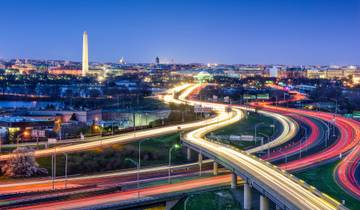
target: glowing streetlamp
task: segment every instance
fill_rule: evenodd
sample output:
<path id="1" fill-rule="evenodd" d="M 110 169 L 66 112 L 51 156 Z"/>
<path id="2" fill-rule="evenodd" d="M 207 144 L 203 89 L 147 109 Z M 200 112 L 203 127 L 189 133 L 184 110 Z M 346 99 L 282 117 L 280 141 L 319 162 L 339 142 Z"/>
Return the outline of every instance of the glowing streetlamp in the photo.
<path id="1" fill-rule="evenodd" d="M 168 173 L 168 183 L 171 183 L 171 156 L 172 150 L 177 149 L 181 147 L 181 145 L 177 144 L 173 145 L 169 150 L 169 158 Z"/>
<path id="2" fill-rule="evenodd" d="M 135 165 L 137 168 L 137 185 L 138 195 L 138 199 L 140 198 L 140 194 L 139 189 L 140 189 L 139 176 L 139 169 L 140 171 L 139 164 L 137 162 L 130 158 L 125 158 L 125 161 L 128 161 Z"/>

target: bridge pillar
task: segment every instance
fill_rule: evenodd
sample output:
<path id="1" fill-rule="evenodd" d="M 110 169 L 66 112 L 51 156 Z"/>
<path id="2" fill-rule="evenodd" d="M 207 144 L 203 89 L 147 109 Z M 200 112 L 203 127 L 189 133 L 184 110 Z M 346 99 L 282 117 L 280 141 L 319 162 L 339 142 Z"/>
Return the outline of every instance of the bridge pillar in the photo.
<path id="1" fill-rule="evenodd" d="M 202 164 L 203 158 L 202 154 L 200 153 L 198 153 L 198 163 L 201 164 Z"/>
<path id="2" fill-rule="evenodd" d="M 218 175 L 218 163 L 214 161 L 213 164 L 213 175 L 216 175 L 214 176 Z"/>
<path id="3" fill-rule="evenodd" d="M 187 160 L 190 161 L 191 159 L 191 150 L 188 146 L 187 151 Z"/>
<path id="4" fill-rule="evenodd" d="M 268 198 L 263 195 L 261 195 L 260 198 L 260 210 L 269 210 L 269 202 Z"/>
<path id="5" fill-rule="evenodd" d="M 250 210 L 251 208 L 252 194 L 250 185 L 246 182 L 244 185 L 244 209 L 246 210 Z"/>
<path id="6" fill-rule="evenodd" d="M 200 177 L 202 174 L 202 165 L 203 157 L 201 153 L 199 153 L 198 156 L 199 172 Z"/>
<path id="7" fill-rule="evenodd" d="M 237 187 L 237 175 L 234 173 L 232 173 L 231 184 L 231 189 L 236 189 Z"/>

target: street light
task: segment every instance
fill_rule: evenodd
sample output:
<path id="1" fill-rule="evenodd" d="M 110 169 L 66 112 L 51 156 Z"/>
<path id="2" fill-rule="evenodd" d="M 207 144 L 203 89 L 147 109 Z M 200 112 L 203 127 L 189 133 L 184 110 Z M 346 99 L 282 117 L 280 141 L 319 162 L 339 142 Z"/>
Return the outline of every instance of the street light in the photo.
<path id="1" fill-rule="evenodd" d="M 125 161 L 128 161 L 135 165 L 137 168 L 137 183 L 138 195 L 138 199 L 140 198 L 140 194 L 139 189 L 140 189 L 139 176 L 139 164 L 137 162 L 130 158 L 125 158 Z"/>
<path id="2" fill-rule="evenodd" d="M 301 147 L 303 143 L 302 142 L 304 138 L 304 137 L 300 139 L 300 152 L 299 157 L 301 160 L 302 156 L 302 147 Z M 306 140 L 306 139 L 305 138 L 305 140 Z"/>
<path id="3" fill-rule="evenodd" d="M 336 121 L 335 114 L 332 120 L 333 124 L 333 137 L 337 136 L 336 135 L 335 133 L 336 127 Z"/>
<path id="4" fill-rule="evenodd" d="M 259 134 L 265 136 L 266 137 L 268 141 L 266 142 L 270 142 L 270 136 L 263 133 L 259 132 Z M 270 147 L 268 146 L 267 148 L 268 152 L 267 153 L 269 154 L 267 154 L 269 158 L 270 154 Z"/>
<path id="5" fill-rule="evenodd" d="M 305 126 L 301 126 L 304 130 L 305 131 L 305 135 L 304 139 L 307 140 L 308 138 L 308 131 L 306 127 Z M 305 147 L 306 153 L 308 151 L 308 147 L 306 144 L 306 149 Z M 301 142 L 300 143 L 301 145 Z"/>
<path id="6" fill-rule="evenodd" d="M 55 190 L 55 186 L 56 172 L 56 152 L 57 148 L 55 146 L 54 148 L 54 153 L 52 155 L 52 190 Z"/>
<path id="7" fill-rule="evenodd" d="M 65 157 L 65 190 L 67 188 L 67 184 L 68 174 L 68 154 L 66 153 L 64 153 Z"/>
<path id="8" fill-rule="evenodd" d="M 141 167 L 141 144 L 145 141 L 149 139 L 144 139 L 140 141 L 139 140 L 138 147 L 138 166 L 140 170 Z"/>
<path id="9" fill-rule="evenodd" d="M 328 122 L 323 123 L 325 124 L 327 128 L 326 133 L 327 137 L 325 137 L 325 147 L 329 146 L 328 145 L 328 141 L 330 141 L 330 134 L 331 132 L 330 127 L 328 123 Z"/>
<path id="10" fill-rule="evenodd" d="M 261 122 L 256 124 L 255 123 L 254 130 L 254 139 L 256 142 L 257 134 L 257 127 L 265 123 Z"/>
<path id="11" fill-rule="evenodd" d="M 172 146 L 169 150 L 169 158 L 168 173 L 168 182 L 170 185 L 171 181 L 171 154 L 173 149 L 177 149 L 181 147 L 179 144 L 176 144 Z"/>

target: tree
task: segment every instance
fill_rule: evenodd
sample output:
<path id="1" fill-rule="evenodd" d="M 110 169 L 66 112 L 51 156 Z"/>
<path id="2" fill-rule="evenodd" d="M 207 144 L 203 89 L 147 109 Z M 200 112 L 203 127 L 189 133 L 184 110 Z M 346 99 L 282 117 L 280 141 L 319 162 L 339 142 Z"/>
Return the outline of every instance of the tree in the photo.
<path id="1" fill-rule="evenodd" d="M 1 168 L 1 170 L 4 176 L 13 177 L 28 177 L 47 174 L 48 173 L 46 169 L 42 168 L 40 168 L 38 163 L 37 163 L 33 154 L 33 150 L 29 148 L 25 147 L 21 147 L 19 148 L 14 150 L 12 155 L 10 159 L 6 161 L 6 162 Z"/>

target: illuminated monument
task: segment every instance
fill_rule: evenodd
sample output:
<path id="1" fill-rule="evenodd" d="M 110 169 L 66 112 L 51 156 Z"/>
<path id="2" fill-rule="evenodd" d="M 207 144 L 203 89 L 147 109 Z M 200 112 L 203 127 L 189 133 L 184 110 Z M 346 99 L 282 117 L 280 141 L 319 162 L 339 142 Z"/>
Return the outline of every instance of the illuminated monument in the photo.
<path id="1" fill-rule="evenodd" d="M 86 75 L 88 72 L 89 67 L 88 60 L 88 36 L 86 30 L 83 34 L 83 44 L 82 61 L 82 76 L 86 76 Z"/>

